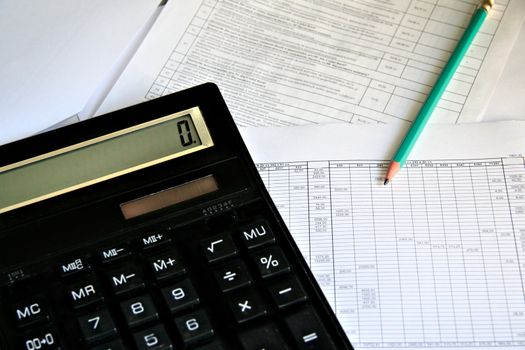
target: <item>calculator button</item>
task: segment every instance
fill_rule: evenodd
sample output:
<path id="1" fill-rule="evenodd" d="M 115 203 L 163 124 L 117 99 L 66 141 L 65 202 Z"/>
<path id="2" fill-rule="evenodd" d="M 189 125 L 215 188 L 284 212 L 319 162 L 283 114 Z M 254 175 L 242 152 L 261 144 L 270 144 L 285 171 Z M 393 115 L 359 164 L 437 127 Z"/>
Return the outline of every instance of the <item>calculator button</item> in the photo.
<path id="1" fill-rule="evenodd" d="M 158 281 L 166 280 L 170 278 L 182 275 L 186 273 L 186 270 L 181 261 L 179 255 L 172 251 L 168 251 L 154 256 L 149 259 L 149 264 L 155 276 Z"/>
<path id="2" fill-rule="evenodd" d="M 168 307 L 172 313 L 174 313 L 191 308 L 196 305 L 200 302 L 199 298 L 193 286 L 190 281 L 187 279 L 180 282 L 169 287 L 163 288 L 161 292 Z"/>
<path id="3" fill-rule="evenodd" d="M 91 266 L 89 264 L 84 258 L 78 257 L 76 258 L 69 259 L 58 265 L 59 273 L 61 277 L 65 278 L 85 272 L 91 270 Z"/>
<path id="4" fill-rule="evenodd" d="M 275 284 L 269 287 L 269 291 L 272 298 L 274 302 L 280 309 L 285 308 L 292 305 L 306 301 L 307 297 L 305 292 L 303 288 L 299 282 L 296 277 L 292 277 Z"/>
<path id="5" fill-rule="evenodd" d="M 217 236 L 205 240 L 200 243 L 202 251 L 203 251 L 207 261 L 210 263 L 218 262 L 237 255 L 238 251 L 230 235 L 226 234 L 221 235 Z"/>
<path id="6" fill-rule="evenodd" d="M 124 350 L 126 349 L 120 339 L 117 339 L 105 344 L 98 346 L 90 348 L 90 350 Z"/>
<path id="7" fill-rule="evenodd" d="M 152 233 L 147 235 L 140 238 L 137 243 L 140 249 L 145 249 L 145 250 L 160 246 L 168 243 L 171 242 L 171 238 L 164 232 L 158 232 L 156 233 Z"/>
<path id="8" fill-rule="evenodd" d="M 13 311 L 17 326 L 20 328 L 44 322 L 49 320 L 49 315 L 46 308 L 43 303 L 42 299 L 35 299 L 18 303 L 14 305 Z"/>
<path id="9" fill-rule="evenodd" d="M 214 275 L 217 282 L 222 292 L 229 292 L 252 284 L 252 281 L 247 269 L 246 265 L 240 260 L 236 260 L 221 267 L 215 270 Z"/>
<path id="10" fill-rule="evenodd" d="M 240 226 L 241 239 L 244 243 L 247 248 L 250 249 L 260 247 L 264 245 L 270 244 L 275 242 L 275 238 L 273 233 L 267 221 L 265 220 L 259 220 L 255 222 L 241 227 Z"/>
<path id="11" fill-rule="evenodd" d="M 21 349 L 28 350 L 32 350 L 36 349 L 41 350 L 57 350 L 62 349 L 58 336 L 55 330 L 49 329 L 44 329 L 31 332 L 22 337 L 21 342 Z"/>
<path id="12" fill-rule="evenodd" d="M 263 349 L 268 350 L 284 350 L 289 349 L 276 326 L 268 325 L 244 332 L 240 335 L 239 339 L 241 343 L 243 350 L 259 350 Z"/>
<path id="13" fill-rule="evenodd" d="M 259 296 L 253 291 L 247 291 L 230 299 L 228 303 L 230 308 L 237 323 L 243 323 L 266 315 L 267 311 L 265 305 Z"/>
<path id="14" fill-rule="evenodd" d="M 135 327 L 154 320 L 158 320 L 159 316 L 155 306 L 150 296 L 146 295 L 141 297 L 134 298 L 121 303 L 121 308 L 126 320 L 127 324 L 131 327 Z"/>
<path id="15" fill-rule="evenodd" d="M 314 309 L 310 306 L 285 318 L 285 322 L 295 342 L 296 346 L 300 349 L 319 349 L 321 350 L 336 349 L 324 327 L 315 313 Z"/>
<path id="16" fill-rule="evenodd" d="M 211 326 L 208 318 L 203 310 L 198 310 L 190 314 L 175 318 L 175 323 L 184 343 L 186 346 L 203 341 L 213 336 L 214 332 Z"/>
<path id="17" fill-rule="evenodd" d="M 143 279 L 142 275 L 137 267 L 131 264 L 129 264 L 124 266 L 118 267 L 110 270 L 106 273 L 110 282 L 111 287 L 116 295 L 119 295 L 130 292 L 143 289 L 145 288 L 145 283 Z"/>
<path id="18" fill-rule="evenodd" d="M 117 331 L 114 323 L 109 313 L 106 309 L 103 309 L 78 318 L 79 325 L 84 338 L 87 343 L 91 343 L 99 341 L 116 335 Z"/>
<path id="19" fill-rule="evenodd" d="M 281 249 L 277 247 L 272 247 L 262 251 L 252 254 L 252 258 L 255 263 L 262 278 L 266 278 L 274 276 L 280 274 L 289 272 L 291 270 L 290 266 Z"/>
<path id="20" fill-rule="evenodd" d="M 73 308 L 77 309 L 103 300 L 104 299 L 101 293 L 101 291 L 97 282 L 93 277 L 88 277 L 83 280 L 69 286 L 67 292 L 71 301 Z"/>
<path id="21" fill-rule="evenodd" d="M 158 325 L 145 330 L 134 334 L 134 337 L 138 350 L 162 350 L 173 349 L 172 343 L 163 325 Z"/>
<path id="22" fill-rule="evenodd" d="M 125 244 L 121 245 L 119 245 L 107 248 L 99 252 L 99 260 L 104 264 L 110 263 L 131 255 L 131 251 L 129 245 Z"/>
<path id="23" fill-rule="evenodd" d="M 225 349 L 221 343 L 214 341 L 214 342 L 194 348 L 191 349 L 195 350 L 225 350 Z"/>

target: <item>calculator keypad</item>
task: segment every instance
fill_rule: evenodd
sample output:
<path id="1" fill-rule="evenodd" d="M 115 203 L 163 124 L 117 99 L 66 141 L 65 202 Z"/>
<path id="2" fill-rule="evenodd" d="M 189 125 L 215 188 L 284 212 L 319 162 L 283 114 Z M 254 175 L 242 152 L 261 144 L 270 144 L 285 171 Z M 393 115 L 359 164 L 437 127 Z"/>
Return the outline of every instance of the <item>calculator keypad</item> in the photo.
<path id="1" fill-rule="evenodd" d="M 83 344 L 79 349 L 94 350 L 149 349 L 243 349 L 335 349 L 309 300 L 308 296 L 269 223 L 263 217 L 234 226 L 217 230 L 211 227 L 210 233 L 192 243 L 176 239 L 176 234 L 165 230 L 148 231 L 129 242 L 106 245 L 85 256 L 73 256 L 58 265 L 57 276 L 63 286 L 63 294 L 69 301 L 67 314 L 72 315 L 75 321 L 59 331 L 77 333 Z M 13 304 L 12 319 L 21 332 L 21 349 L 78 349 L 68 344 L 62 344 L 60 334 L 55 328 L 38 328 L 50 323 L 60 326 L 56 312 L 48 312 L 48 301 L 40 297 L 33 297 Z"/>

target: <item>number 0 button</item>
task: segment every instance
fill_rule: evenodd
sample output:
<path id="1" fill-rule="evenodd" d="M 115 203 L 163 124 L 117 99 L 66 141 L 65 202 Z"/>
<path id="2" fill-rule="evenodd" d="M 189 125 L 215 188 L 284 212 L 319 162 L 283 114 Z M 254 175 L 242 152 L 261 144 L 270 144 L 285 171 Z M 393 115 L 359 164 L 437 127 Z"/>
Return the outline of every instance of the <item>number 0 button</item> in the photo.
<path id="1" fill-rule="evenodd" d="M 203 341 L 204 340 L 213 336 L 214 332 L 211 326 L 208 318 L 202 309 L 192 313 L 175 319 L 175 322 L 179 332 L 186 346 Z"/>

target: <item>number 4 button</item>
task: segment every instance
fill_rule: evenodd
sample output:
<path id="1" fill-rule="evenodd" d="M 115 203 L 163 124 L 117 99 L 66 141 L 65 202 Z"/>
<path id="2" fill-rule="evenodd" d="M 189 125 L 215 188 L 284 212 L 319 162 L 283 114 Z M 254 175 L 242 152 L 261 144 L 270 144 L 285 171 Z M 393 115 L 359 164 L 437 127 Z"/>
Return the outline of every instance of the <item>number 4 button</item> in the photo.
<path id="1" fill-rule="evenodd" d="M 117 331 L 113 321 L 109 313 L 106 309 L 91 313 L 78 319 L 81 330 L 85 340 L 88 343 L 96 342 L 103 339 L 116 335 Z"/>

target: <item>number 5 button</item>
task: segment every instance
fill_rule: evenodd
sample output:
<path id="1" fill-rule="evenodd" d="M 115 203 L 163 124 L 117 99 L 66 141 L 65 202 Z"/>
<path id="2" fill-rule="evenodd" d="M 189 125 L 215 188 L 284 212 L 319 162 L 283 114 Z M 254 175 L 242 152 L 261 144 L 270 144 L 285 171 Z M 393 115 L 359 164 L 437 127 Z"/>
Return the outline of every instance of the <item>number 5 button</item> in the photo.
<path id="1" fill-rule="evenodd" d="M 83 335 L 87 343 L 97 342 L 97 341 L 114 336 L 117 332 L 113 321 L 109 313 L 106 309 L 91 313 L 78 319 L 79 324 Z"/>

